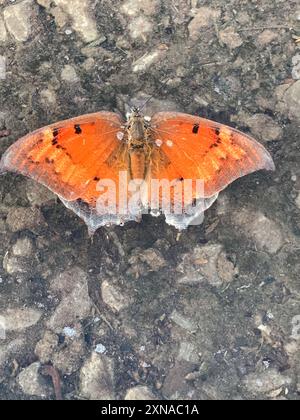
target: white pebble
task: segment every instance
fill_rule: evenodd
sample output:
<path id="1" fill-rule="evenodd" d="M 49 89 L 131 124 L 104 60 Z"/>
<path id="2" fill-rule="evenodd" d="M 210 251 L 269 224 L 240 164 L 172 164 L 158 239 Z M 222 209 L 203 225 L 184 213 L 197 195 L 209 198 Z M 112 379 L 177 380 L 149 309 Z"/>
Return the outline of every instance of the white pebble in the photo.
<path id="1" fill-rule="evenodd" d="M 100 344 L 98 344 L 95 349 L 95 352 L 99 354 L 104 354 L 106 351 L 106 347 L 104 345 Z"/>
<path id="2" fill-rule="evenodd" d="M 158 147 L 161 147 L 163 143 L 163 141 L 159 139 L 158 138 L 155 142 Z"/>

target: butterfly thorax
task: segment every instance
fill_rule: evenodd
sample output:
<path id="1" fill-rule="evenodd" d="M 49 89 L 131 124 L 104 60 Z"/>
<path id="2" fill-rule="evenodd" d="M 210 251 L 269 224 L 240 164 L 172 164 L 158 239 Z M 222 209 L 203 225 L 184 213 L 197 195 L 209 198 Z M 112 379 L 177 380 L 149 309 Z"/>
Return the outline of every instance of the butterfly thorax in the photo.
<path id="1" fill-rule="evenodd" d="M 128 120 L 127 127 L 127 138 L 129 158 L 129 163 L 130 175 L 132 179 L 145 179 L 146 175 L 151 152 L 151 149 L 149 139 L 149 134 L 147 125 L 143 117 L 138 110 L 135 110 L 130 116 Z"/>

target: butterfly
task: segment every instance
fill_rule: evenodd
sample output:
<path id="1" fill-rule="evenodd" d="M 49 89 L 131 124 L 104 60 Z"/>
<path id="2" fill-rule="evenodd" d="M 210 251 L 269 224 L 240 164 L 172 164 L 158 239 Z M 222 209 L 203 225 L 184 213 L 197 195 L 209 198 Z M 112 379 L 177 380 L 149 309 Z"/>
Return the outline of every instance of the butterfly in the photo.
<path id="1" fill-rule="evenodd" d="M 141 220 L 142 209 L 152 210 L 153 215 L 164 213 L 168 223 L 182 229 L 186 227 L 215 201 L 221 191 L 238 178 L 258 170 L 275 170 L 274 162 L 268 151 L 259 143 L 251 137 L 225 125 L 196 116 L 175 112 L 159 112 L 151 118 L 144 116 L 138 108 L 133 108 L 125 123 L 118 114 L 106 111 L 81 116 L 44 127 L 20 139 L 5 152 L 0 162 L 0 174 L 10 171 L 22 174 L 35 180 L 44 185 L 60 197 L 63 203 L 85 221 L 92 234 L 101 226 L 111 224 L 122 224 L 130 220 Z M 170 191 L 166 194 L 173 210 L 175 204 L 182 203 L 185 190 L 189 185 L 188 200 L 181 214 L 169 213 L 163 209 L 162 203 L 164 199 L 161 184 L 169 181 Z M 154 180 L 157 186 L 155 208 L 150 196 L 154 189 Z M 133 200 L 135 204 L 128 208 L 128 200 Z M 138 191 L 139 199 L 135 198 Z M 198 179 L 201 185 L 199 190 Z"/>

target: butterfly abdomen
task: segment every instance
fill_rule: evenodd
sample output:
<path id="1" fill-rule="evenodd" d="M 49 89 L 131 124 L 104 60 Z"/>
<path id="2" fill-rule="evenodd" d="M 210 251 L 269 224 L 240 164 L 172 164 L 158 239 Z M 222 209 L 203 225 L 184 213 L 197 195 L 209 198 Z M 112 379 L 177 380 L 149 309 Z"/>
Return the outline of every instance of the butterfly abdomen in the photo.
<path id="1" fill-rule="evenodd" d="M 146 173 L 147 162 L 146 159 L 146 155 L 145 151 L 143 147 L 139 147 L 141 148 L 132 148 L 129 153 L 130 159 L 130 173 L 131 179 L 135 180 L 136 179 L 145 179 Z"/>

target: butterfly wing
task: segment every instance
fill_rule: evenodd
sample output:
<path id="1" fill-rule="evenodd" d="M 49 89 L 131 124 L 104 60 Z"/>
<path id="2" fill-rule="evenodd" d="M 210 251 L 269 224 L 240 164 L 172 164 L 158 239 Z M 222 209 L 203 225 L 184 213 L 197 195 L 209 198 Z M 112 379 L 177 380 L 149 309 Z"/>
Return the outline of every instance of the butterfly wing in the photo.
<path id="1" fill-rule="evenodd" d="M 38 130 L 22 138 L 11 146 L 3 156 L 0 165 L 0 172 L 10 171 L 20 173 L 33 179 L 43 184 L 66 201 L 74 201 L 79 199 L 90 205 L 94 206 L 98 196 L 97 185 L 101 178 L 117 180 L 119 170 L 127 170 L 127 165 L 123 158 L 125 143 L 120 141 L 123 135 L 122 122 L 117 114 L 108 112 L 100 112 L 63 121 Z"/>
<path id="2" fill-rule="evenodd" d="M 238 178 L 261 169 L 274 170 L 275 166 L 269 153 L 261 144 L 249 136 L 227 126 L 202 118 L 181 113 L 163 112 L 155 115 L 152 120 L 151 128 L 154 141 L 159 145 L 160 152 L 156 151 L 153 153 L 160 154 L 160 158 L 156 157 L 152 159 L 151 178 L 172 180 L 179 179 L 204 180 L 204 198 L 214 196 Z"/>

